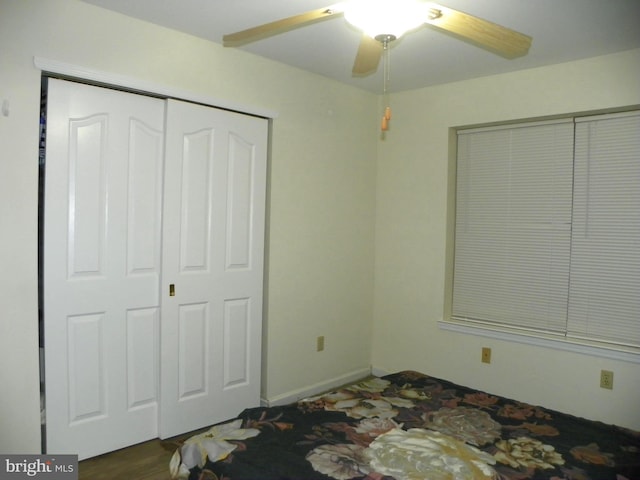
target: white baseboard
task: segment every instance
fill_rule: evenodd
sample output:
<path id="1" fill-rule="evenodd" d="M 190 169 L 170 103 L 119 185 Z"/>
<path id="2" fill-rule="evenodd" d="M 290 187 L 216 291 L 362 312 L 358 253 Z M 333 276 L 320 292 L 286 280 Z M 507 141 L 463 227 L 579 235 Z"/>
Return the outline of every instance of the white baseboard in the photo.
<path id="1" fill-rule="evenodd" d="M 358 380 L 367 376 L 371 375 L 372 370 L 370 367 L 357 370 L 338 377 L 335 377 L 331 379 L 282 394 L 269 399 L 261 398 L 261 405 L 271 407 L 285 405 L 296 402 L 301 399 L 321 393 L 332 389 Z"/>
<path id="2" fill-rule="evenodd" d="M 386 371 L 386 370 L 375 367 L 372 366 L 371 370 L 371 374 L 376 376 L 380 377 L 391 374 L 392 373 L 396 373 L 394 372 Z"/>

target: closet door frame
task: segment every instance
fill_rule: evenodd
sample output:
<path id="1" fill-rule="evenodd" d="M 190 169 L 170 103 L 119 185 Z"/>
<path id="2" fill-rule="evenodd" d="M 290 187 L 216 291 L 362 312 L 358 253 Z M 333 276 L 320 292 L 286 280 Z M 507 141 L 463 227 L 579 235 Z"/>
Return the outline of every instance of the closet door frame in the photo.
<path id="1" fill-rule="evenodd" d="M 79 65 L 67 63 L 43 57 L 34 56 L 33 61 L 35 67 L 46 77 L 65 79 L 78 82 L 108 87 L 124 91 L 146 95 L 166 100 L 172 98 L 220 109 L 228 110 L 265 119 L 267 123 L 267 165 L 269 161 L 269 152 L 271 124 L 274 119 L 278 117 L 277 111 L 260 107 L 233 102 L 221 98 L 194 94 L 190 92 L 173 87 L 128 76 L 89 68 Z M 263 233 L 264 248 L 263 259 L 266 259 L 268 242 L 265 240 L 268 234 L 266 218 Z M 268 189 L 268 164 L 265 191 L 265 196 Z M 263 312 L 262 322 L 265 322 L 263 305 L 259 305 Z M 267 214 L 267 202 L 265 198 L 265 218 Z M 161 281 L 161 296 L 165 286 Z M 46 445 L 43 438 L 43 452 L 46 450 Z M 262 303 L 265 301 L 263 296 Z"/>
<path id="2" fill-rule="evenodd" d="M 159 83 L 147 81 L 133 77 L 102 71 L 43 57 L 35 56 L 33 60 L 35 67 L 47 76 L 56 77 L 92 84 L 111 87 L 131 92 L 135 92 L 165 99 L 171 98 L 222 109 L 272 120 L 278 117 L 278 112 L 274 110 L 230 101 L 217 97 L 195 94 L 191 92 Z"/>

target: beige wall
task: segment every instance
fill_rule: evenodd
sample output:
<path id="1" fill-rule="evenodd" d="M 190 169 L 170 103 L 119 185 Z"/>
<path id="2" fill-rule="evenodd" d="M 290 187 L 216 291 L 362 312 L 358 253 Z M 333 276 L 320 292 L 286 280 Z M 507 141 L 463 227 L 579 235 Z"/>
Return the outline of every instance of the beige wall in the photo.
<path id="1" fill-rule="evenodd" d="M 370 361 L 373 276 L 375 169 L 377 118 L 374 95 L 234 50 L 129 18 L 73 0 L 0 0 L 0 102 L 6 98 L 10 106 L 10 116 L 0 116 L 0 262 L 2 273 L 0 283 L 0 453 L 32 453 L 40 450 L 38 376 L 37 289 L 37 174 L 40 73 L 32 64 L 36 56 L 163 85 L 199 96 L 219 98 L 229 102 L 277 112 L 272 131 L 267 308 L 263 396 L 268 399 L 284 397 L 308 386 L 328 384 L 369 369 Z M 315 353 L 317 335 L 326 336 L 325 352 Z"/>
<path id="2" fill-rule="evenodd" d="M 448 132 L 451 127 L 596 110 L 640 104 L 640 49 L 624 53 L 542 68 L 460 82 L 393 95 L 393 129 L 379 149 L 378 171 L 373 365 L 387 372 L 410 368 L 524 401 L 543 405 L 578 415 L 640 429 L 640 364 L 496 340 L 438 329 L 437 322 L 443 318 L 445 282 L 448 158 Z M 600 369 L 613 370 L 615 374 L 614 391 L 599 389 Z M 491 365 L 479 363 L 482 346 L 493 347 L 493 356 Z"/>

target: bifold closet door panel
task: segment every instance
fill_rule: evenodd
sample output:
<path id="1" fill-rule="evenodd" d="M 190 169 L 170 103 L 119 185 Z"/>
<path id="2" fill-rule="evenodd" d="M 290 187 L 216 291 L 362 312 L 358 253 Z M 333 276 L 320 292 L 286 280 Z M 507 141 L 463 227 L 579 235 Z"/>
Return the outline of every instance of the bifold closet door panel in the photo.
<path id="1" fill-rule="evenodd" d="M 162 312 L 161 329 L 161 381 L 160 438 L 166 438 L 235 417 L 242 409 L 259 405 L 261 350 L 262 300 L 268 120 L 179 101 L 169 100 L 167 104 L 165 180 L 164 184 Z"/>
<path id="2" fill-rule="evenodd" d="M 157 436 L 159 380 L 159 295 L 161 267 L 161 216 L 165 102 L 159 99 L 50 78 L 48 82 L 43 262 L 46 398 L 46 443 L 48 452 L 78 454 L 82 459 L 146 440 Z"/>

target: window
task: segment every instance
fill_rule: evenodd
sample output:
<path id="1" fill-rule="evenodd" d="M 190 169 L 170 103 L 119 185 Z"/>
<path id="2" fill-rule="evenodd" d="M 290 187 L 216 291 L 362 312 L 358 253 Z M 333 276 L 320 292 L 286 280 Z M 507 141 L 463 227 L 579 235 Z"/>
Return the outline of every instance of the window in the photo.
<path id="1" fill-rule="evenodd" d="M 640 354 L 640 111 L 617 114 L 458 131 L 455 235 L 451 321 L 483 328 L 549 336 L 558 339 L 599 344 Z"/>

